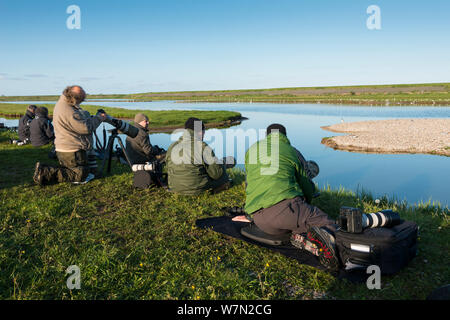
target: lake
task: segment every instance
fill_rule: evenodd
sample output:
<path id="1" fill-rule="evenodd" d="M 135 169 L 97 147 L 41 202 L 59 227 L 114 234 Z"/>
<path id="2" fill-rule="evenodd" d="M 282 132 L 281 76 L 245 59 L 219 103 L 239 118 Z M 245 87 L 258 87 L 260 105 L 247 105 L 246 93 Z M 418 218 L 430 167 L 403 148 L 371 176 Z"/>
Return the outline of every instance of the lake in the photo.
<path id="1" fill-rule="evenodd" d="M 448 206 L 450 197 L 448 186 L 450 179 L 450 158 L 441 156 L 416 154 L 367 154 L 333 150 L 321 144 L 322 138 L 340 134 L 325 131 L 320 127 L 344 122 L 401 118 L 446 118 L 450 116 L 450 107 L 422 107 L 356 106 L 313 104 L 238 103 L 182 103 L 171 101 L 137 102 L 117 101 L 96 101 L 84 103 L 106 106 L 148 110 L 227 110 L 239 112 L 250 120 L 243 121 L 241 125 L 226 129 L 212 129 L 207 131 L 205 141 L 213 146 L 217 156 L 234 155 L 237 159 L 239 167 L 243 168 L 244 157 L 246 149 L 255 140 L 247 137 L 244 147 L 226 140 L 227 136 L 231 138 L 238 128 L 246 132 L 263 129 L 272 123 L 282 123 L 286 128 L 288 137 L 292 145 L 301 151 L 307 160 L 314 160 L 320 165 L 320 174 L 314 180 L 321 188 L 328 185 L 334 189 L 341 187 L 357 192 L 363 190 L 369 192 L 375 197 L 385 196 L 413 204 L 423 201 L 439 201 L 443 206 Z M 178 137 L 160 133 L 151 135 L 151 142 L 165 148 Z M 0 120 L 8 125 L 17 125 L 17 120 Z M 34 104 L 54 103 L 35 100 Z M 21 101 L 16 103 L 34 103 Z M 106 124 L 106 130 L 111 127 Z M 219 133 L 225 138 L 220 138 Z M 101 125 L 99 131 L 103 130 Z"/>

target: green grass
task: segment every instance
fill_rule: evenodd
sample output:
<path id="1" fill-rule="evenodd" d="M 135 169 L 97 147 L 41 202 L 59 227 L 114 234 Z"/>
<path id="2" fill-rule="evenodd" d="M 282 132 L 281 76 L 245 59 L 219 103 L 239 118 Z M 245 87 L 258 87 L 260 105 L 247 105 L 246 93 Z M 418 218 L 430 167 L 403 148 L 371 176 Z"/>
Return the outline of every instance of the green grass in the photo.
<path id="1" fill-rule="evenodd" d="M 375 105 L 450 105 L 450 83 L 428 83 L 424 84 L 403 84 L 381 85 L 341 86 L 317 87 L 302 87 L 259 89 L 200 91 L 154 92 L 131 94 L 94 94 L 88 95 L 88 99 L 128 99 L 134 101 L 173 100 L 204 102 L 263 102 L 286 103 L 321 103 L 344 104 Z M 59 96 L 12 96 L 8 97 L 2 96 L 0 101 L 41 100 L 57 100 Z"/>
<path id="2" fill-rule="evenodd" d="M 126 119 L 133 119 L 136 113 L 143 113 L 150 117 L 150 128 L 179 127 L 183 126 L 186 120 L 190 117 L 196 117 L 202 119 L 205 123 L 211 126 L 218 126 L 230 124 L 234 120 L 241 119 L 241 114 L 237 112 L 227 111 L 206 111 L 188 110 L 190 111 L 174 110 L 155 111 L 149 110 L 134 110 L 112 107 L 107 107 L 83 104 L 82 108 L 88 111 L 92 114 L 96 114 L 97 110 L 100 108 L 104 109 L 108 114 L 117 118 Z M 24 114 L 28 105 L 22 104 L 0 103 L 0 116 L 18 118 Z M 44 104 L 39 106 L 44 106 L 48 108 L 50 117 L 53 114 L 54 104 Z"/>
<path id="3" fill-rule="evenodd" d="M 325 189 L 313 203 L 334 217 L 342 205 L 359 207 L 367 212 L 390 208 L 398 211 L 402 218 L 415 221 L 420 225 L 419 255 L 401 272 L 392 276 L 382 276 L 382 290 L 368 290 L 364 284 L 353 284 L 343 280 L 337 280 L 329 274 L 265 249 L 206 230 L 195 228 L 195 219 L 222 215 L 220 208 L 227 206 L 242 206 L 245 200 L 243 173 L 238 170 L 229 172 L 237 183 L 233 188 L 217 195 L 183 196 L 166 192 L 160 189 L 139 190 L 132 188 L 132 175 L 126 167 L 115 163 L 111 175 L 79 187 L 66 183 L 41 188 L 33 184 L 32 176 L 36 160 L 55 164 L 47 158 L 48 148 L 18 147 L 7 143 L 8 138 L 16 136 L 12 133 L 1 132 L 0 140 L 0 299 L 310 299 L 314 298 L 335 299 L 424 299 L 434 288 L 447 284 L 450 278 L 449 257 L 449 227 L 448 210 L 430 202 L 413 207 L 384 198 L 378 205 L 367 192 L 354 193 L 344 190 Z M 71 265 L 78 265 L 81 270 L 81 290 L 67 290 L 65 269 Z"/>

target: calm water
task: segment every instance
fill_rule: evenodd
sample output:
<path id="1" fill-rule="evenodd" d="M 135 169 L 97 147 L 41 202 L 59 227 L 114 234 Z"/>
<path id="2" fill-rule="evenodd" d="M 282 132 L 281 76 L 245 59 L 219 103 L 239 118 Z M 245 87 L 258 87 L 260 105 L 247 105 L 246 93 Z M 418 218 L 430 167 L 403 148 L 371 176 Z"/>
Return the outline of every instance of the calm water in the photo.
<path id="1" fill-rule="evenodd" d="M 422 201 L 438 201 L 446 207 L 450 201 L 450 191 L 447 184 L 450 179 L 450 159 L 442 156 L 411 154 L 401 155 L 367 154 L 336 151 L 321 144 L 322 137 L 338 135 L 321 129 L 321 126 L 331 125 L 342 121 L 346 122 L 398 118 L 446 118 L 450 116 L 450 107 L 369 107 L 308 104 L 236 103 L 178 103 L 170 101 L 144 102 L 126 102 L 96 101 L 89 104 L 135 109 L 152 110 L 226 110 L 237 111 L 249 119 L 238 126 L 222 130 L 213 129 L 206 132 L 205 141 L 212 145 L 217 156 L 233 155 L 237 158 L 239 167 L 243 167 L 245 150 L 253 140 L 249 139 L 240 147 L 235 139 L 234 147 L 230 139 L 226 140 L 227 134 L 230 138 L 236 130 L 265 129 L 270 123 L 282 123 L 287 129 L 287 134 L 292 144 L 300 150 L 307 159 L 315 160 L 320 165 L 320 175 L 314 179 L 321 187 L 329 185 L 333 188 L 343 187 L 355 191 L 363 189 L 378 197 L 385 195 L 400 201 L 405 200 L 412 204 Z M 174 137 L 168 134 L 151 134 L 151 142 L 167 149 Z M 17 120 L 0 120 L 8 125 L 17 125 Z M 219 131 L 224 138 L 217 137 Z M 40 101 L 34 104 L 48 103 Z"/>

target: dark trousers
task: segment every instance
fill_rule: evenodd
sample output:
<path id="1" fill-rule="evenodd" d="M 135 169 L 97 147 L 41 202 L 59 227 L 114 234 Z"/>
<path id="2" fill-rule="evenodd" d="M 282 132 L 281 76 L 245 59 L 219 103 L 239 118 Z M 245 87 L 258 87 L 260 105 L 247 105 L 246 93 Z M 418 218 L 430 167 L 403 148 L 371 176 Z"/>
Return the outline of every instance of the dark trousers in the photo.
<path id="1" fill-rule="evenodd" d="M 80 150 L 76 152 L 55 152 L 61 167 L 55 167 L 47 166 L 46 180 L 51 183 L 52 182 L 80 182 L 84 181 L 89 173 L 89 166 L 87 154 L 85 150 Z"/>
<path id="2" fill-rule="evenodd" d="M 334 228 L 335 221 L 328 217 L 328 215 L 317 207 L 307 204 L 302 197 L 294 197 L 296 198 L 284 200 L 268 208 L 262 209 L 256 212 L 253 216 L 254 223 L 263 231 L 269 234 L 276 235 L 286 233 L 291 231 L 295 233 L 306 233 L 310 227 L 314 227 L 331 226 L 333 230 Z"/>

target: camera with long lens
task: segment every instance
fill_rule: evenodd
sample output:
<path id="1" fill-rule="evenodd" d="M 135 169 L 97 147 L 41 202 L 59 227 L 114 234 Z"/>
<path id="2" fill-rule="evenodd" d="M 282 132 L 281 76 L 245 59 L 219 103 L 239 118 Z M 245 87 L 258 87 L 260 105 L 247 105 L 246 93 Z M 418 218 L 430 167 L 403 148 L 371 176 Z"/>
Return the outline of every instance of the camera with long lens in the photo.
<path id="1" fill-rule="evenodd" d="M 384 210 L 374 213 L 367 213 L 369 214 L 362 213 L 360 209 L 349 207 L 341 207 L 340 212 L 337 223 L 340 227 L 342 231 L 352 233 L 360 233 L 366 228 L 386 227 L 387 228 L 394 226 L 402 222 L 398 213 L 391 210 Z"/>
<path id="2" fill-rule="evenodd" d="M 105 123 L 106 122 L 112 125 L 121 133 L 125 134 L 130 137 L 134 138 L 138 135 L 139 131 L 137 128 L 124 121 L 115 118 L 108 115 L 106 117 Z M 97 113 L 102 113 L 106 114 L 106 113 L 103 109 L 99 109 L 98 108 Z"/>
<path id="3" fill-rule="evenodd" d="M 159 166 L 157 162 L 155 161 L 153 162 L 147 162 L 143 164 L 135 164 L 132 166 L 132 170 L 133 172 L 142 171 L 157 171 L 159 168 Z"/>

